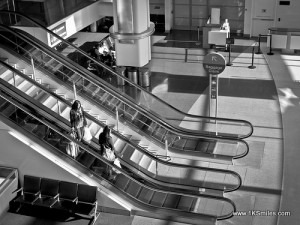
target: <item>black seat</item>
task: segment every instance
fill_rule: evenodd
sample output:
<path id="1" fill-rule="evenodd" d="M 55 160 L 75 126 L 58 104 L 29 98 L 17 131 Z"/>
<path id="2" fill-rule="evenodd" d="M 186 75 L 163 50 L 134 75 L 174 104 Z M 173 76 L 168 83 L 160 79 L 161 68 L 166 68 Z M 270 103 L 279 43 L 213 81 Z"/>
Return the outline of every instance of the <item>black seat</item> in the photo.
<path id="1" fill-rule="evenodd" d="M 15 191 L 17 192 L 21 192 L 21 195 L 20 195 L 13 201 L 19 203 L 20 205 L 19 210 L 23 203 L 24 204 L 33 204 L 33 202 L 37 199 L 39 194 L 40 194 L 40 190 L 41 178 L 28 175 L 24 175 L 24 183 L 23 187 Z"/>
<path id="2" fill-rule="evenodd" d="M 64 210 L 69 212 L 74 210 L 77 200 L 77 194 L 78 184 L 64 181 L 60 181 L 59 186 L 59 191 L 58 200 L 52 207 L 60 210 Z"/>
<path id="3" fill-rule="evenodd" d="M 32 203 L 35 205 L 43 206 L 48 207 L 52 207 L 53 204 L 57 201 L 59 186 L 59 181 L 57 180 L 50 179 L 46 178 L 42 178 L 41 183 L 40 192 L 39 197 Z"/>
<path id="4" fill-rule="evenodd" d="M 83 215 L 87 215 L 91 216 L 94 220 L 93 222 L 95 222 L 97 218 L 98 214 L 97 213 L 97 187 L 95 186 L 91 186 L 82 184 L 78 184 L 78 188 L 77 195 L 78 198 L 76 206 L 74 210 L 74 213 Z"/>

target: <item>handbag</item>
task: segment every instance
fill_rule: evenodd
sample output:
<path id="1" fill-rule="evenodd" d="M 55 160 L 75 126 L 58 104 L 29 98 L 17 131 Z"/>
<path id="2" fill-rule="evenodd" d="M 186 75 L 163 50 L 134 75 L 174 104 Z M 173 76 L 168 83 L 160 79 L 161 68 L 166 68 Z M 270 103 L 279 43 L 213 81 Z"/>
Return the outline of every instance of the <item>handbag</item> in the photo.
<path id="1" fill-rule="evenodd" d="M 120 162 L 121 161 L 117 158 L 116 157 L 113 164 L 120 168 L 122 168 Z M 112 168 L 115 173 L 119 174 L 122 173 L 118 170 L 114 168 Z"/>
<path id="2" fill-rule="evenodd" d="M 92 139 L 92 137 L 90 129 L 88 127 L 84 127 L 83 134 L 83 140 L 87 142 L 90 142 Z"/>
<path id="3" fill-rule="evenodd" d="M 114 152 L 112 150 L 109 146 L 103 145 L 102 145 L 104 149 L 103 153 L 103 157 L 109 161 L 112 162 L 114 162 L 116 157 L 115 156 Z"/>
<path id="4" fill-rule="evenodd" d="M 67 154 L 74 158 L 76 158 L 79 152 L 79 146 L 75 143 L 76 142 L 70 141 L 69 142 L 66 146 L 66 150 Z M 71 131 L 70 134 L 70 136 L 74 139 L 78 138 L 77 137 L 76 133 L 75 131 Z"/>

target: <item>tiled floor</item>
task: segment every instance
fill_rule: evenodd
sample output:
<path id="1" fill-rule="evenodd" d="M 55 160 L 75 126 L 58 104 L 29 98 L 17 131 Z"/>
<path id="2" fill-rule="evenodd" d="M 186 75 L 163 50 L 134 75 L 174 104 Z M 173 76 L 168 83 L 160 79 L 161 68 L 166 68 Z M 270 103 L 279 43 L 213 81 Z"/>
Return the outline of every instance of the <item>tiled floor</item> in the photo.
<path id="1" fill-rule="evenodd" d="M 233 161 L 235 165 L 226 167 L 239 172 L 243 179 L 243 186 L 237 191 L 224 195 L 231 199 L 236 203 L 238 211 L 260 210 L 264 209 L 272 211 L 278 211 L 281 191 L 282 173 L 282 131 L 281 116 L 278 112 L 279 107 L 276 87 L 271 73 L 268 67 L 267 63 L 262 55 L 254 55 L 254 64 L 256 68 L 251 70 L 247 67 L 251 65 L 253 46 L 256 42 L 252 40 L 240 40 L 236 41 L 239 45 L 232 46 L 231 58 L 232 66 L 226 68 L 224 72 L 219 75 L 220 79 L 219 91 L 218 116 L 230 118 L 243 119 L 250 121 L 254 126 L 254 135 L 246 140 L 250 147 L 250 153 L 244 158 Z M 168 57 L 163 57 L 163 51 L 162 47 L 169 47 L 168 42 L 161 42 L 161 44 L 154 44 L 153 51 L 155 53 L 150 64 L 154 74 L 154 79 L 159 76 L 160 71 L 172 74 L 163 80 L 171 80 L 161 92 L 155 94 L 166 99 L 176 107 L 180 107 L 181 103 L 176 101 L 170 101 L 170 96 L 184 94 L 186 99 L 198 97 L 192 106 L 187 112 L 192 114 L 205 115 L 207 111 L 209 99 L 207 99 L 208 87 L 208 78 L 202 67 L 202 60 L 204 55 L 208 52 L 199 48 L 192 52 L 189 48 L 188 51 L 178 50 L 178 46 L 185 48 L 187 47 L 178 45 L 172 50 L 168 49 L 165 54 L 168 53 Z M 252 224 L 275 224 L 277 217 L 263 217 L 259 218 L 249 215 L 245 216 L 236 216 L 228 220 L 218 222 L 218 224 Z M 186 78 L 185 82 L 180 82 L 180 88 L 172 89 L 168 88 L 172 85 L 172 79 L 179 70 L 179 75 Z M 191 53 L 187 57 L 192 60 L 185 61 L 183 55 Z M 228 52 L 219 52 L 223 54 L 228 61 Z M 197 85 L 196 81 L 200 81 L 201 85 Z M 178 55 L 182 55 L 181 59 Z"/>

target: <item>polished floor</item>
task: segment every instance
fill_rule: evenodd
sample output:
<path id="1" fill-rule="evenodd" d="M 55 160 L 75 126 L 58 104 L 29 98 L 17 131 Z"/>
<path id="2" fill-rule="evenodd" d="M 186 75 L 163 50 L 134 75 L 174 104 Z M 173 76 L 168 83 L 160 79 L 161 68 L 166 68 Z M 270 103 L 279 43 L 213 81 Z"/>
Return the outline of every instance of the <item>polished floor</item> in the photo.
<path id="1" fill-rule="evenodd" d="M 234 65 L 226 67 L 225 71 L 219 75 L 220 81 L 219 91 L 218 116 L 221 117 L 242 119 L 250 121 L 254 127 L 254 134 L 246 140 L 250 147 L 250 153 L 244 158 L 235 160 L 233 165 L 227 165 L 212 163 L 207 164 L 208 166 L 235 170 L 242 176 L 243 184 L 239 190 L 225 195 L 236 203 L 238 212 L 242 215 L 237 215 L 228 220 L 218 221 L 217 225 L 274 225 L 297 224 L 300 215 L 298 206 L 300 194 L 300 184 L 298 176 L 300 155 L 298 148 L 300 141 L 298 137 L 300 120 L 299 114 L 300 106 L 299 102 L 300 92 L 298 81 L 300 80 L 300 63 L 299 56 L 293 55 L 284 55 L 279 51 L 275 51 L 273 56 L 265 54 L 270 50 L 262 43 L 263 55 L 254 54 L 254 64 L 256 68 L 250 69 L 253 47 L 257 45 L 256 40 L 237 37 L 236 43 L 232 48 L 231 61 Z M 209 80 L 202 66 L 203 57 L 214 49 L 201 49 L 201 43 L 197 44 L 197 35 L 188 33 L 184 31 L 176 31 L 169 35 L 159 35 L 154 38 L 152 52 L 152 61 L 147 65 L 151 71 L 151 84 L 150 91 L 181 110 L 195 115 L 208 115 L 208 90 Z M 159 225 L 171 225 L 180 224 L 167 220 L 158 220 L 136 216 L 132 217 L 102 213 L 96 224 L 100 225 L 104 224 Z M 80 46 L 87 42 L 97 41 L 106 35 L 94 35 L 90 33 L 77 33 L 75 43 Z M 284 212 L 291 212 L 289 216 L 272 216 L 256 215 L 252 212 Z M 202 162 L 187 158 L 180 158 L 176 155 L 171 155 L 173 161 L 183 161 L 190 164 L 196 164 Z M 2 221 L 12 221 L 16 217 L 8 212 L 0 222 L 0 224 L 14 224 Z M 44 224 L 35 219 L 24 217 L 24 224 Z M 228 60 L 228 53 L 218 50 Z M 80 224 L 74 221 L 67 224 Z M 25 223 L 26 219 L 33 222 Z M 54 222 L 48 224 L 60 224 Z"/>

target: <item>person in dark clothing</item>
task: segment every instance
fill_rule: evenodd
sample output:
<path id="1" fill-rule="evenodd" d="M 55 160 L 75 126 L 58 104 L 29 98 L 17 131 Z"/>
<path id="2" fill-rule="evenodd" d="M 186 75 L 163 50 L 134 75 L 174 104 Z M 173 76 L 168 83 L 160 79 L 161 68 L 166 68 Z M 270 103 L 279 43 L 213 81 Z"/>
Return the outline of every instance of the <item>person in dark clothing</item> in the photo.
<path id="1" fill-rule="evenodd" d="M 115 152 L 115 149 L 113 144 L 112 137 L 110 135 L 111 131 L 109 127 L 107 126 L 106 126 L 102 129 L 104 130 L 100 133 L 98 142 L 100 146 L 100 154 L 103 155 L 104 153 L 104 147 L 108 147 L 111 148 L 112 151 Z"/>
<path id="2" fill-rule="evenodd" d="M 78 141 L 81 141 L 83 136 L 84 128 L 87 124 L 86 117 L 85 119 L 84 111 L 81 105 L 80 101 L 77 100 L 76 99 L 72 105 L 72 107 L 70 113 L 70 121 L 72 130 L 75 130 L 76 132 Z"/>
<path id="3" fill-rule="evenodd" d="M 99 141 L 100 149 L 100 154 L 112 164 L 114 164 L 115 159 L 116 161 L 115 149 L 113 143 L 112 138 L 110 135 L 111 130 L 110 129 L 108 126 L 105 126 L 102 132 L 101 134 L 100 132 L 98 143 Z M 114 180 L 117 174 L 114 174 L 113 172 L 113 168 L 109 166 L 107 167 L 108 179 L 110 180 Z"/>

